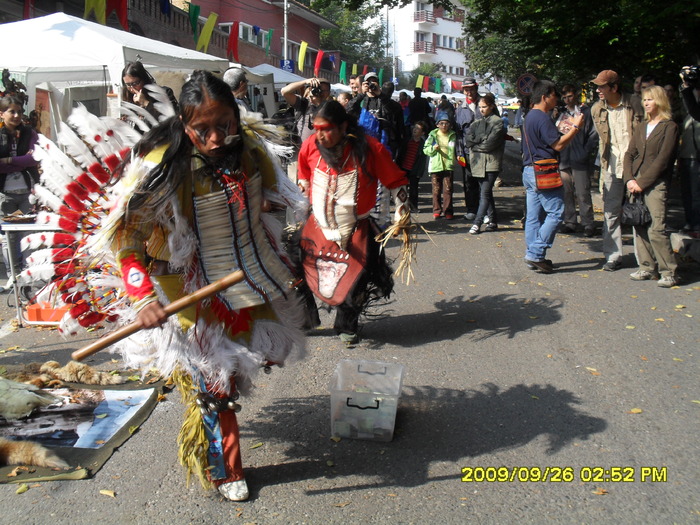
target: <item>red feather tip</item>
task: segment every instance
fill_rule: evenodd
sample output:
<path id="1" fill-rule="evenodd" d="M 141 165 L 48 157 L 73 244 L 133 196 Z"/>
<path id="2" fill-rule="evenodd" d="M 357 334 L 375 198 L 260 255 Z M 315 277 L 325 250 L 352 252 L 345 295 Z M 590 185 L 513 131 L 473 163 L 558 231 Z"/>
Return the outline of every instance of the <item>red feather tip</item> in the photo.
<path id="1" fill-rule="evenodd" d="M 88 191 L 92 193 L 96 193 L 100 191 L 100 187 L 95 180 L 86 173 L 83 173 L 75 179 L 81 185 Z"/>
<path id="2" fill-rule="evenodd" d="M 110 176 L 104 168 L 100 163 L 94 163 L 88 167 L 88 170 L 100 183 L 105 184 L 110 181 Z"/>
<path id="3" fill-rule="evenodd" d="M 87 191 L 79 184 L 75 180 L 66 186 L 66 190 L 71 194 L 81 200 L 87 199 L 88 195 Z"/>

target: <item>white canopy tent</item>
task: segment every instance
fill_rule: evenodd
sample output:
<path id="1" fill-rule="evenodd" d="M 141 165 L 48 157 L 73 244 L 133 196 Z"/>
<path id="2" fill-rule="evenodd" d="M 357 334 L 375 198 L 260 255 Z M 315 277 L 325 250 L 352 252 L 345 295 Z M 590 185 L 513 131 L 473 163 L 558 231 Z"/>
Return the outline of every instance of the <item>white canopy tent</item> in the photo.
<path id="1" fill-rule="evenodd" d="M 274 79 L 275 89 L 280 89 L 286 85 L 301 80 L 305 80 L 302 76 L 289 72 L 266 63 L 263 63 L 253 67 L 246 67 L 245 69 L 257 75 L 265 75 L 272 74 Z"/>
<path id="2" fill-rule="evenodd" d="M 35 103 L 35 86 L 42 82 L 65 82 L 102 81 L 116 86 L 121 84 L 121 72 L 127 62 L 139 60 L 148 68 L 156 70 L 162 68 L 180 70 L 204 69 L 221 72 L 228 68 L 228 60 L 143 37 L 58 12 L 47 16 L 0 25 L 0 48 L 7 50 L 0 61 L 0 67 L 6 68 L 12 73 L 21 75 L 29 96 L 29 108 L 33 108 Z"/>

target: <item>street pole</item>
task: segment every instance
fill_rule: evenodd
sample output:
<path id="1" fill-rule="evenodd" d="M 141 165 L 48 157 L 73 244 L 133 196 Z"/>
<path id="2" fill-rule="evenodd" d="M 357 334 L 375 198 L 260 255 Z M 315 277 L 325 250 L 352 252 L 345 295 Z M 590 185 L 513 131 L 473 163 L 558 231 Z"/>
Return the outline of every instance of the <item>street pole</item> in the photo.
<path id="1" fill-rule="evenodd" d="M 288 26 L 288 0 L 284 0 L 284 6 L 283 29 L 283 38 L 284 42 L 283 49 L 283 59 L 286 61 L 288 58 L 288 47 L 287 40 L 288 34 L 287 36 Z"/>

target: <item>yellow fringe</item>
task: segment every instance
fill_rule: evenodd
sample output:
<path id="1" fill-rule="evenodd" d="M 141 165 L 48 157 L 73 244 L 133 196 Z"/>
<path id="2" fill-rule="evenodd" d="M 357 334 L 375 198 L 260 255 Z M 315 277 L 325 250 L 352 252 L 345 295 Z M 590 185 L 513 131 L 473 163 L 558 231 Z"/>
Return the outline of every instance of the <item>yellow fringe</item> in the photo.
<path id="1" fill-rule="evenodd" d="M 180 464 L 186 468 L 186 481 L 188 488 L 193 474 L 197 475 L 201 484 L 204 489 L 212 489 L 214 486 L 208 478 L 207 473 L 209 469 L 208 460 L 208 451 L 209 443 L 206 437 L 204 426 L 199 408 L 195 402 L 198 392 L 191 376 L 178 368 L 172 375 L 172 379 L 181 393 L 182 401 L 186 406 L 184 420 L 178 438 L 179 449 L 178 454 Z"/>
<path id="2" fill-rule="evenodd" d="M 381 233 L 374 238 L 380 244 L 382 249 L 384 249 L 389 240 L 398 237 L 402 243 L 399 256 L 399 264 L 395 272 L 396 276 L 407 285 L 410 285 L 411 280 L 415 281 L 415 277 L 412 269 L 412 265 L 416 258 L 417 227 L 420 226 L 427 235 L 427 231 L 414 220 L 412 220 L 410 213 L 404 213 L 398 221 L 390 225 Z"/>

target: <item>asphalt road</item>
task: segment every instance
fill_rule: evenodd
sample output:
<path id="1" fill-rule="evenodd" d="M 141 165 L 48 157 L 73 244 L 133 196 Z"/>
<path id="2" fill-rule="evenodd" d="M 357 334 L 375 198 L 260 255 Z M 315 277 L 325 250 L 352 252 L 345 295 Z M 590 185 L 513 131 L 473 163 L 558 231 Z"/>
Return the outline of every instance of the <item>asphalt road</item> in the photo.
<path id="1" fill-rule="evenodd" d="M 552 276 L 535 273 L 523 264 L 524 243 L 520 220 L 524 193 L 512 166 L 504 174 L 505 185 L 497 190 L 496 201 L 503 218 L 501 230 L 470 237 L 466 220 L 432 221 L 426 181 L 418 220 L 432 233 L 419 235 L 416 281 L 409 286 L 397 283 L 394 301 L 365 322 L 360 345 L 349 350 L 330 331 L 332 317 L 323 313 L 323 327 L 309 336 L 307 359 L 260 378 L 254 397 L 244 400 L 241 414 L 242 447 L 252 499 L 244 503 L 228 503 L 215 493 L 204 493 L 195 482 L 187 489 L 177 457 L 175 440 L 183 409 L 173 392 L 91 480 L 40 483 L 18 496 L 15 485 L 0 485 L 0 522 L 30 524 L 205 523 L 700 523 L 698 347 L 700 339 L 700 269 L 697 263 L 683 262 L 683 285 L 661 290 L 653 282 L 633 283 L 634 257 L 629 235 L 624 270 L 611 273 L 601 271 L 601 239 L 559 234 L 550 255 L 558 269 Z M 404 364 L 405 374 L 393 442 L 385 443 L 346 439 L 331 441 L 329 381 L 336 364 L 344 357 Z M 65 360 L 81 341 L 62 341 L 54 331 L 25 328 L 2 331 L 0 365 L 48 359 Z M 115 367 L 105 352 L 88 361 L 105 369 Z M 98 493 L 102 489 L 116 491 L 115 499 Z M 13 313 L 3 305 L 2 314 L 6 323 Z"/>

